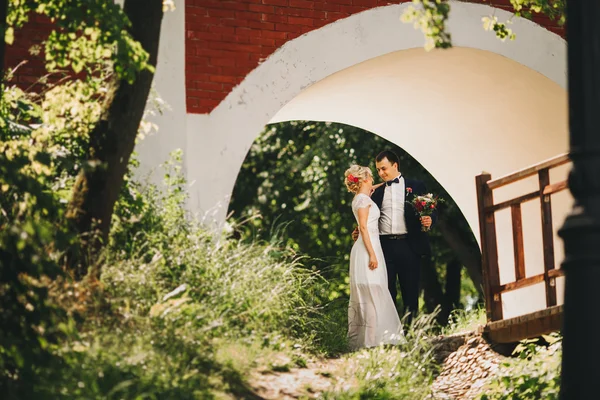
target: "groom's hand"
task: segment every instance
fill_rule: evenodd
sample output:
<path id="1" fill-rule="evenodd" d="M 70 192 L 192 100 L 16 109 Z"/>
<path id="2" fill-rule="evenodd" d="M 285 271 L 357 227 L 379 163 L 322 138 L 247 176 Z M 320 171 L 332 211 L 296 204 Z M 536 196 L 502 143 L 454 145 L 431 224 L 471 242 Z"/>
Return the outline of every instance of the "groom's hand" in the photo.
<path id="1" fill-rule="evenodd" d="M 421 218 L 421 222 L 422 226 L 426 227 L 430 227 L 432 224 L 432 220 L 430 216 L 424 216 L 422 217 Z"/>
<path id="2" fill-rule="evenodd" d="M 357 240 L 359 236 L 359 231 L 357 226 L 353 231 L 352 233 L 352 237 L 355 242 Z"/>

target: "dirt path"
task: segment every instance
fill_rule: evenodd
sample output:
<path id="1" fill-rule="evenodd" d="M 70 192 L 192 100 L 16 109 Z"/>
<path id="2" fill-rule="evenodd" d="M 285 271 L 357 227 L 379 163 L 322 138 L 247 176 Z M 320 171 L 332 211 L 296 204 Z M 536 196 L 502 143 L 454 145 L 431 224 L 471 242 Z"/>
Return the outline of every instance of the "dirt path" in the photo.
<path id="1" fill-rule="evenodd" d="M 292 368 L 288 371 L 279 372 L 270 370 L 255 371 L 252 377 L 252 385 L 258 395 L 266 399 L 280 399 L 285 400 L 303 398 L 319 398 L 320 394 L 333 388 L 335 384 L 334 374 L 341 360 L 337 359 L 329 359 L 327 360 L 311 361 L 307 362 L 306 368 Z"/>
<path id="2" fill-rule="evenodd" d="M 478 333 L 472 332 L 444 337 L 438 337 L 433 340 L 436 349 L 435 354 L 436 361 L 441 365 L 440 373 L 433 382 L 432 386 L 433 392 L 432 399 L 471 400 L 479 394 L 482 387 L 497 370 L 504 357 L 493 349 Z M 280 399 L 287 400 L 294 399 L 319 398 L 322 393 L 338 388 L 345 383 L 336 379 L 336 374 L 342 371 L 344 359 L 309 360 L 304 368 L 293 368 L 283 371 L 275 371 L 268 369 L 255 371 L 252 375 L 251 384 L 257 395 L 265 399 Z"/>

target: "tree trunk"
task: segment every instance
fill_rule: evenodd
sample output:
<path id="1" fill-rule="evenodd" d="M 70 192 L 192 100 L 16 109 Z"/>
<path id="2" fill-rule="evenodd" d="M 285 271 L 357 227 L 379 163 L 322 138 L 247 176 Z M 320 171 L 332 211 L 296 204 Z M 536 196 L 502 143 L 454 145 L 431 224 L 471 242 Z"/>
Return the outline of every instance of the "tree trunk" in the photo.
<path id="1" fill-rule="evenodd" d="M 440 218 L 438 221 L 437 226 L 443 234 L 444 239 L 454 252 L 461 264 L 467 268 L 467 271 L 479 295 L 480 299 L 483 299 L 483 290 L 481 258 L 481 253 L 479 249 L 471 245 L 461 238 L 462 233 L 454 222 Z"/>
<path id="2" fill-rule="evenodd" d="M 439 281 L 436 269 L 429 257 L 423 257 L 421 263 L 421 284 L 423 291 L 425 307 L 428 313 L 433 312 L 437 306 L 441 306 L 441 310 L 437 317 L 438 323 L 444 325 L 447 320 L 443 315 L 446 309 L 448 308 L 442 287 Z"/>
<path id="3" fill-rule="evenodd" d="M 78 176 L 74 187 L 71 201 L 68 208 L 67 218 L 73 223 L 73 227 L 78 234 L 98 233 L 82 243 L 84 252 L 69 256 L 67 262 L 78 279 L 86 274 L 91 261 L 108 238 L 113 210 L 121 189 L 135 143 L 139 125 L 143 115 L 153 78 L 153 72 L 146 70 L 140 72 L 132 85 L 122 80 L 118 86 L 105 118 L 99 121 L 90 135 L 90 147 L 89 160 L 92 167 L 84 168 Z M 162 0 L 125 0 L 124 11 L 131 22 L 130 31 L 134 39 L 138 41 L 149 54 L 149 64 L 156 66 L 163 10 Z M 89 254 L 92 258 L 84 261 L 82 254 Z"/>
<path id="4" fill-rule="evenodd" d="M 0 83 L 3 83 L 4 79 L 5 71 L 5 54 L 6 44 L 4 39 L 7 26 L 8 2 L 8 0 L 0 0 L 0 38 L 2 39 L 0 42 Z"/>
<path id="5" fill-rule="evenodd" d="M 455 258 L 447 264 L 446 274 L 445 293 L 446 303 L 449 307 L 447 311 L 446 320 L 452 310 L 456 309 L 461 307 L 460 300 L 461 278 L 461 274 L 462 266 L 459 260 Z"/>
<path id="6" fill-rule="evenodd" d="M 421 269 L 422 273 L 422 281 L 421 283 L 423 291 L 425 307 L 427 312 L 431 313 L 439 306 L 440 310 L 436 319 L 440 325 L 445 326 L 448 322 L 448 318 L 453 309 L 461 307 L 460 300 L 461 276 L 460 274 L 462 267 L 458 259 L 454 259 L 448 263 L 445 286 L 445 291 L 443 290 L 435 267 L 431 261 L 425 257 L 422 261 Z"/>

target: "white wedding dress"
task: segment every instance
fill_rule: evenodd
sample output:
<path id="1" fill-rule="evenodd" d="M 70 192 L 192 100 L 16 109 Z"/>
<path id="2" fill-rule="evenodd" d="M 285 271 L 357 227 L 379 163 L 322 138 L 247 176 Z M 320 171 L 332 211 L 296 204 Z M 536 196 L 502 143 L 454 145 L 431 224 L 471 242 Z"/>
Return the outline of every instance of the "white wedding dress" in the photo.
<path id="1" fill-rule="evenodd" d="M 389 344 L 396 344 L 400 342 L 402 331 L 401 323 L 389 291 L 386 266 L 380 241 L 378 223 L 380 211 L 376 204 L 367 195 L 358 193 L 352 201 L 352 211 L 358 223 L 358 209 L 368 207 L 369 211 L 367 224 L 369 236 L 378 261 L 378 267 L 374 270 L 369 269 L 369 255 L 361 235 L 352 247 L 350 258 L 350 299 L 348 313 L 348 336 L 350 347 L 354 349 L 376 346 L 382 343 Z"/>

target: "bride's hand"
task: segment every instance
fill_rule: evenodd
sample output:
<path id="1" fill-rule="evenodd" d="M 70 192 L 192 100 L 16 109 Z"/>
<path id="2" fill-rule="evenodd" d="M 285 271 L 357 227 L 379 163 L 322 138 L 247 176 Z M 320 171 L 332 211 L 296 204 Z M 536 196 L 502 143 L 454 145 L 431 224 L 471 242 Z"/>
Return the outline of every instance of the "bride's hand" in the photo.
<path id="1" fill-rule="evenodd" d="M 373 196 L 372 195 L 376 189 L 383 185 L 385 183 L 379 183 L 381 184 L 374 185 L 372 186 L 369 196 Z"/>
<path id="2" fill-rule="evenodd" d="M 369 268 L 370 270 L 374 270 L 378 267 L 378 263 L 377 258 L 373 255 L 374 256 L 370 256 L 369 264 Z"/>

